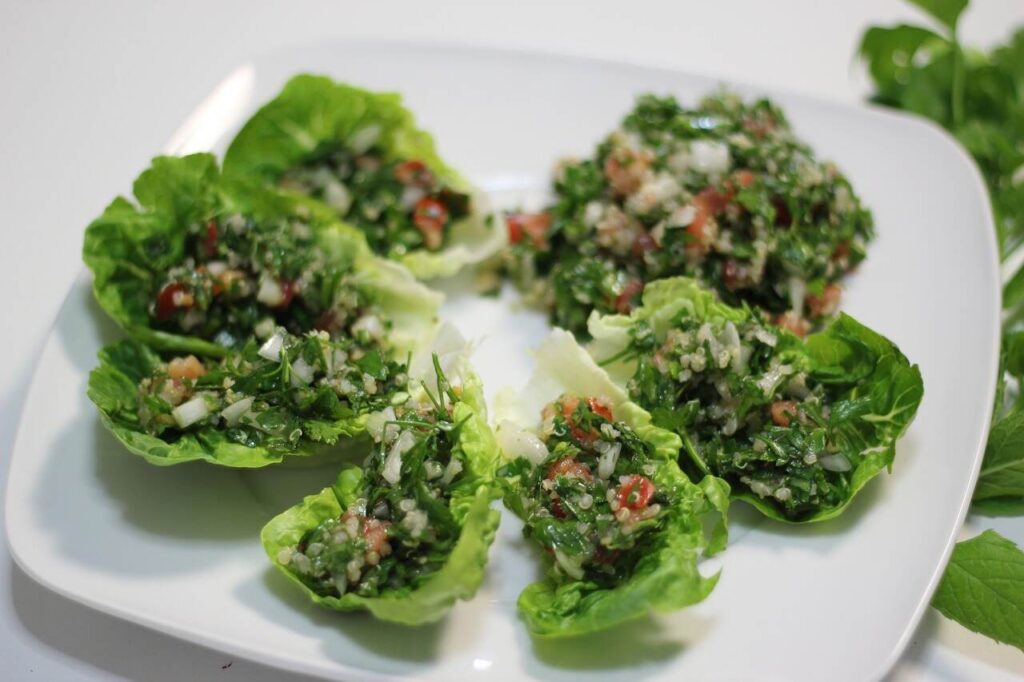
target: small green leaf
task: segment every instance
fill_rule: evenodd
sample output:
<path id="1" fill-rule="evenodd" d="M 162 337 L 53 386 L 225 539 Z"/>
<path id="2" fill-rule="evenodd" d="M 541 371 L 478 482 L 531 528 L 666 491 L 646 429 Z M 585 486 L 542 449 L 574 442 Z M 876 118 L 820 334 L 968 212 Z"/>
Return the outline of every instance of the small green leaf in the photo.
<path id="1" fill-rule="evenodd" d="M 958 543 L 954 550 L 945 574 L 932 601 L 933 606 L 944 615 L 971 630 L 998 641 L 1024 649 L 1024 553 L 1012 542 L 990 530 L 970 540 Z"/>
<path id="2" fill-rule="evenodd" d="M 960 16 L 968 4 L 968 0 L 908 0 L 913 4 L 926 12 L 940 22 L 952 32 L 955 31 Z"/>
<path id="3" fill-rule="evenodd" d="M 886 96 L 894 96 L 896 90 L 905 85 L 914 66 L 917 53 L 925 48 L 930 54 L 948 47 L 948 41 L 933 31 L 923 27 L 903 24 L 890 27 L 871 27 L 865 32 L 858 50 L 859 55 L 865 60 L 869 71 L 880 93 Z"/>
<path id="4" fill-rule="evenodd" d="M 996 423 L 990 433 L 982 466 L 974 496 L 975 501 L 998 497 L 1024 496 L 1024 412 L 1014 412 Z"/>

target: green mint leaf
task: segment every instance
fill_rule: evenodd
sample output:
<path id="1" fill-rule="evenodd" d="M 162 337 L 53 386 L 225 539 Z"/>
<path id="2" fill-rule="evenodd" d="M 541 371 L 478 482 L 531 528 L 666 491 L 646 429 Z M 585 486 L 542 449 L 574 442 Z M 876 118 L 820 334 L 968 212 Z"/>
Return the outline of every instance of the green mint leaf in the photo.
<path id="1" fill-rule="evenodd" d="M 974 496 L 974 500 L 983 500 L 991 498 L 1024 496 L 1024 412 L 1018 411 L 1010 414 L 996 423 L 990 433 L 982 466 Z"/>
<path id="2" fill-rule="evenodd" d="M 971 630 L 998 641 L 1024 649 L 1024 553 L 1012 542 L 990 530 L 972 539 L 956 545 L 945 574 L 933 598 L 932 605 L 944 615 Z"/>
<path id="3" fill-rule="evenodd" d="M 969 0 L 908 0 L 912 3 L 939 21 L 952 32 L 954 32 L 961 14 L 967 6 Z"/>
<path id="4" fill-rule="evenodd" d="M 914 70 L 915 58 L 919 51 L 924 50 L 933 53 L 949 45 L 947 40 L 930 29 L 918 26 L 902 24 L 890 27 L 871 27 L 865 33 L 857 52 L 865 62 L 879 92 L 884 97 L 896 97 L 897 93 L 908 81 L 910 73 Z"/>

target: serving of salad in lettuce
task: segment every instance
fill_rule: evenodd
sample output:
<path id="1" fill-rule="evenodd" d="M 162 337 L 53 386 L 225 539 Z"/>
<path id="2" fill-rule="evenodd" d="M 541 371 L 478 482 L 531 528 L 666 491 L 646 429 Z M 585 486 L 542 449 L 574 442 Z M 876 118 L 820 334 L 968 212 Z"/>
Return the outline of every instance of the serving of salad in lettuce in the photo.
<path id="1" fill-rule="evenodd" d="M 333 340 L 322 330 L 295 337 L 279 329 L 262 343 L 252 339 L 242 348 L 218 359 L 201 359 L 194 355 L 161 354 L 134 340 L 124 340 L 101 349 L 99 366 L 90 374 L 89 395 L 98 408 L 104 423 L 129 450 L 160 466 L 198 460 L 231 467 L 258 467 L 279 462 L 286 456 L 318 455 L 344 438 L 364 436 L 369 415 L 407 398 L 408 374 L 406 362 L 390 359 L 378 339 L 363 331 L 341 340 Z"/>
<path id="2" fill-rule="evenodd" d="M 590 633 L 655 612 L 670 611 L 703 600 L 716 584 L 717 576 L 704 577 L 697 567 L 702 557 L 720 551 L 726 542 L 725 520 L 729 485 L 710 475 L 693 484 L 676 463 L 682 441 L 674 433 L 651 424 L 650 415 L 629 400 L 566 331 L 556 330 L 536 353 L 536 374 L 517 401 L 509 398 L 496 436 L 507 462 L 498 472 L 506 487 L 505 504 L 524 521 L 524 534 L 545 552 L 546 579 L 528 586 L 519 597 L 519 610 L 532 634 L 555 637 Z M 706 516 L 719 518 L 709 532 L 704 531 Z"/>
<path id="3" fill-rule="evenodd" d="M 821 331 L 805 339 L 773 326 L 756 309 L 730 307 L 690 278 L 668 278 L 648 285 L 640 306 L 629 315 L 593 316 L 590 321 L 591 352 L 639 405 L 651 411 L 655 424 L 681 435 L 684 445 L 683 466 L 695 477 L 710 473 L 728 481 L 734 494 L 773 518 L 789 521 L 821 521 L 838 515 L 869 480 L 893 463 L 896 442 L 913 419 L 924 393 L 920 373 L 890 341 L 843 314 Z"/>
<path id="4" fill-rule="evenodd" d="M 432 622 L 444 616 L 456 600 L 472 598 L 483 578 L 489 547 L 494 538 L 500 515 L 489 507 L 498 494 L 493 478 L 500 456 L 487 420 L 480 382 L 470 369 L 464 351 L 450 351 L 446 354 L 432 353 L 430 371 L 412 369 L 419 383 L 411 387 L 407 398 L 370 415 L 368 425 L 376 446 L 362 467 L 344 468 L 333 486 L 307 498 L 267 523 L 262 532 L 263 545 L 270 559 L 315 602 L 339 611 L 367 610 L 380 619 L 410 625 Z"/>
<path id="5" fill-rule="evenodd" d="M 503 233 L 486 221 L 482 197 L 438 155 L 431 135 L 417 127 L 413 116 L 397 94 L 373 92 L 313 75 L 299 75 L 290 80 L 276 98 L 261 108 L 244 126 L 232 142 L 225 156 L 225 173 L 236 177 L 254 178 L 290 192 L 317 200 L 363 232 L 371 249 L 380 255 L 400 261 L 421 279 L 448 276 L 493 254 L 503 243 Z"/>
<path id="6" fill-rule="evenodd" d="M 94 274 L 94 292 L 101 306 L 130 336 L 158 348 L 220 357 L 253 337 L 268 338 L 278 326 L 298 335 L 316 328 L 340 336 L 359 323 L 375 329 L 384 324 L 373 315 L 373 304 L 394 312 L 395 332 L 406 346 L 432 328 L 440 296 L 416 283 L 403 269 L 371 256 L 359 232 L 341 223 L 313 202 L 225 180 L 209 153 L 180 157 L 158 157 L 134 183 L 135 203 L 120 196 L 86 229 L 83 258 Z"/>
<path id="7" fill-rule="evenodd" d="M 725 92 L 703 99 L 695 109 L 684 108 L 674 98 L 643 94 L 618 128 L 599 144 L 593 157 L 562 162 L 555 171 L 555 203 L 540 214 L 513 213 L 506 218 L 511 247 L 506 254 L 506 267 L 532 298 L 550 310 L 552 323 L 585 336 L 589 312 L 627 313 L 636 305 L 647 282 L 677 274 L 697 278 L 731 304 L 744 302 L 767 310 L 774 322 L 802 335 L 836 310 L 841 293 L 838 280 L 864 258 L 866 245 L 873 235 L 873 219 L 835 164 L 820 161 L 795 135 L 780 107 L 765 99 L 748 102 Z"/>

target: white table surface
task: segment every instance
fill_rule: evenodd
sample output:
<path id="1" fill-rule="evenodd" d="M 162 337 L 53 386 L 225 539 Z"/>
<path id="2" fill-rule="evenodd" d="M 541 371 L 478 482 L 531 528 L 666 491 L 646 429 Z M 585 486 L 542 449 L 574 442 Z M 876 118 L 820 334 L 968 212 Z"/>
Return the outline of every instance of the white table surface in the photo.
<path id="1" fill-rule="evenodd" d="M 0 351 L 8 366 L 0 372 L 0 486 L 2 490 L 22 401 L 42 343 L 67 290 L 80 267 L 81 230 L 115 194 L 122 192 L 210 88 L 241 60 L 264 49 L 304 42 L 352 38 L 378 38 L 493 45 L 605 57 L 664 66 L 850 101 L 862 99 L 868 83 L 850 58 L 865 25 L 916 18 L 914 11 L 896 0 L 826 2 L 821 0 L 607 1 L 489 3 L 480 0 L 392 2 L 290 1 L 65 2 L 4 0 L 0 6 L 0 284 L 5 312 Z M 133 626 L 66 600 L 37 585 L 12 564 L 4 540 L 0 555 L 0 680 L 294 680 L 300 679 Z M 892 677 L 893 681 L 1023 679 L 1024 654 L 967 632 L 930 611 Z M 967 40 L 987 45 L 1024 22 L 1024 4 L 1018 0 L 976 0 L 961 29 Z M 965 538 L 989 526 L 1024 544 L 1024 519 L 969 518 Z"/>

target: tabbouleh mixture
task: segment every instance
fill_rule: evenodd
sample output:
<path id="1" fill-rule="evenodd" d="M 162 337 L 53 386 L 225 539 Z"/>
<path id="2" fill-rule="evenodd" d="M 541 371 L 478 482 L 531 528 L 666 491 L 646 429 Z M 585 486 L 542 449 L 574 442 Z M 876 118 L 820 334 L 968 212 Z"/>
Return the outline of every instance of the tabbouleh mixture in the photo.
<path id="1" fill-rule="evenodd" d="M 382 345 L 384 330 L 375 335 L 363 328 L 352 330 L 351 336 L 334 342 L 322 331 L 295 337 L 279 330 L 260 345 L 253 341 L 219 361 L 199 359 L 193 355 L 172 358 L 139 384 L 139 421 L 145 432 L 169 440 L 210 427 L 220 429 L 228 440 L 250 447 L 262 446 L 283 451 L 293 450 L 303 438 L 332 443 L 338 436 L 331 423 L 384 408 L 405 391 L 407 381 L 406 364 L 388 360 Z"/>
<path id="2" fill-rule="evenodd" d="M 337 518 L 326 519 L 307 533 L 296 546 L 281 549 L 276 559 L 319 595 L 339 597 L 350 591 L 365 597 L 377 597 L 383 592 L 416 588 L 445 564 L 459 538 L 460 528 L 449 507 L 452 487 L 465 475 L 463 456 L 457 442 L 461 423 L 453 423 L 452 406 L 458 399 L 457 393 L 440 372 L 437 395 L 428 391 L 429 402 L 418 404 L 411 400 L 396 406 L 390 406 L 372 415 L 368 427 L 377 444 L 364 465 L 359 497 Z"/>
<path id="3" fill-rule="evenodd" d="M 532 445 L 540 452 L 536 458 L 519 457 L 498 474 L 518 479 L 523 493 L 517 512 L 525 522 L 524 532 L 553 557 L 553 570 L 559 580 L 591 580 L 600 587 L 612 587 L 628 577 L 654 531 L 658 529 L 670 499 L 654 485 L 655 465 L 651 445 L 645 442 L 625 423 L 615 421 L 606 401 L 592 397 L 582 399 L 568 393 L 544 408 L 540 438 Z"/>
<path id="4" fill-rule="evenodd" d="M 365 234 L 372 250 L 381 255 L 396 257 L 418 249 L 436 251 L 445 246 L 453 224 L 469 214 L 470 197 L 449 187 L 420 160 L 392 161 L 373 148 L 357 153 L 350 148 L 342 148 L 320 156 L 285 173 L 279 183 L 281 187 L 313 197 L 327 204 L 336 211 L 340 218 L 358 228 Z"/>
<path id="5" fill-rule="evenodd" d="M 834 164 L 817 160 L 810 148 L 798 140 L 781 110 L 767 99 L 746 103 L 733 94 L 723 93 L 703 99 L 696 109 L 685 109 L 673 97 L 641 96 L 620 127 L 600 143 L 593 158 L 563 162 L 555 172 L 556 203 L 540 214 L 513 214 L 507 217 L 510 247 L 505 264 L 517 281 L 550 308 L 553 323 L 583 336 L 590 311 L 626 313 L 636 305 L 646 282 L 672 275 L 692 276 L 712 288 L 729 304 L 744 302 L 768 311 L 773 322 L 802 335 L 836 310 L 841 292 L 837 281 L 865 257 L 865 246 L 874 234 L 872 218 Z"/>
<path id="6" fill-rule="evenodd" d="M 787 517 L 795 519 L 823 508 L 836 506 L 849 497 L 852 471 L 859 462 L 841 450 L 842 436 L 833 427 L 833 412 L 840 419 L 856 407 L 847 401 L 834 401 L 825 387 L 809 376 L 806 358 L 792 349 L 796 339 L 785 340 L 786 332 L 772 328 L 757 314 L 740 324 L 720 319 L 700 323 L 683 310 L 666 333 L 659 339 L 645 320 L 634 324 L 626 353 L 636 359 L 637 369 L 627 388 L 632 399 L 651 412 L 657 425 L 676 431 L 714 475 L 724 478 L 735 489 L 745 489 L 774 503 Z M 778 352 L 784 341 L 789 349 Z"/>
<path id="7" fill-rule="evenodd" d="M 347 282 L 352 268 L 329 264 L 315 242 L 312 227 L 298 216 L 258 222 L 236 213 L 190 226 L 186 238 L 184 259 L 181 263 L 169 269 L 154 292 L 150 306 L 151 319 L 157 328 L 213 340 L 226 347 L 238 347 L 253 335 L 266 339 L 278 325 L 297 335 L 318 328 L 335 335 L 368 305 L 365 295 Z M 148 245 L 155 249 L 166 248 L 162 243 Z"/>

